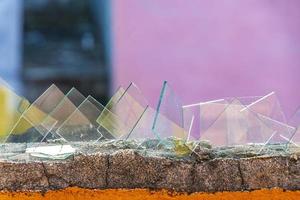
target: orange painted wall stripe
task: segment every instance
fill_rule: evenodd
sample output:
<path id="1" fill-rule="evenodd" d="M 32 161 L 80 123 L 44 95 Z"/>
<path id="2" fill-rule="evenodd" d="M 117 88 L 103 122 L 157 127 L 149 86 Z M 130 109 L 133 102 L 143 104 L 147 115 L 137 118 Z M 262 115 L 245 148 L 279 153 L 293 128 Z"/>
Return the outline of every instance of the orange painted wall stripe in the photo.
<path id="1" fill-rule="evenodd" d="M 269 199 L 278 200 L 284 199 L 285 200 L 300 200 L 300 191 L 284 191 L 280 189 L 273 189 L 269 190 L 265 189 L 248 192 L 228 192 L 206 193 L 197 193 L 189 194 L 169 192 L 165 190 L 155 191 L 151 191 L 144 189 L 139 189 L 129 190 L 119 189 L 95 190 L 75 188 L 69 188 L 62 190 L 57 190 L 49 191 L 45 193 L 33 192 L 10 192 L 6 191 L 0 192 L 0 200 L 41 200 L 82 200 L 86 199 L 93 200 L 112 200 L 135 200 L 139 199 L 150 200 L 214 200 L 232 200 L 236 199 L 259 200 L 265 200 Z"/>

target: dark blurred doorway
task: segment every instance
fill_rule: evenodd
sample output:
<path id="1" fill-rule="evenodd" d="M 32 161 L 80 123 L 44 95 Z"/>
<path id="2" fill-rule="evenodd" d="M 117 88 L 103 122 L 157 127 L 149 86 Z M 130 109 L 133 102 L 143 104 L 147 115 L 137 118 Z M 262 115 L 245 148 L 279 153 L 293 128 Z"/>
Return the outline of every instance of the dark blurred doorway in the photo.
<path id="1" fill-rule="evenodd" d="M 22 79 L 24 84 L 25 96 L 32 100 L 36 98 L 48 87 L 53 83 L 57 84 L 65 92 L 74 86 L 85 95 L 91 94 L 103 103 L 107 100 L 110 86 L 110 47 L 108 35 L 109 35 L 109 1 L 105 0 L 101 1 L 95 0 L 24 0 L 24 26 L 23 49 L 23 58 Z"/>

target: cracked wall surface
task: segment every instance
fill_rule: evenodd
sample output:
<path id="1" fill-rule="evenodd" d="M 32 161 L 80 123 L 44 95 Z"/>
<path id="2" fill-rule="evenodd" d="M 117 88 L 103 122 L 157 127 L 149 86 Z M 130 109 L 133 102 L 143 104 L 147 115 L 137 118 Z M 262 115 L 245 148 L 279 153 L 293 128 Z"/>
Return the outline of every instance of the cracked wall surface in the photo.
<path id="1" fill-rule="evenodd" d="M 173 156 L 155 153 L 154 150 L 151 155 L 145 151 L 126 146 L 127 149 L 115 149 L 114 148 L 104 149 L 93 147 L 93 151 L 89 151 L 90 147 L 65 160 L 41 160 L 33 158 L 23 159 L 13 159 L 0 161 L 0 190 L 19 191 L 43 191 L 61 189 L 72 187 L 77 187 L 89 189 L 118 189 L 122 188 L 131 189 L 139 188 L 154 189 L 164 189 L 191 193 L 198 192 L 236 191 L 253 190 L 265 188 L 274 188 L 276 187 L 289 190 L 300 190 L 300 153 L 292 153 L 268 155 L 248 155 L 241 156 L 241 153 L 224 155 L 219 152 L 212 149 L 203 149 L 198 151 L 197 155 L 194 154 L 179 158 Z"/>

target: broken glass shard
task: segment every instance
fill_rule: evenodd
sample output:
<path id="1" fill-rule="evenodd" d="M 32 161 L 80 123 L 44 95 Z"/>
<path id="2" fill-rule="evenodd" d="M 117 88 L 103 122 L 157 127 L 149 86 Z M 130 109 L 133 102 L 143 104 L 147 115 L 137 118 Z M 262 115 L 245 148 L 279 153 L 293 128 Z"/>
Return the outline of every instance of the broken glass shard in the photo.
<path id="1" fill-rule="evenodd" d="M 1 82 L 0 87 L 0 139 L 0 143 L 4 142 L 19 119 L 24 111 L 30 106 L 30 105 L 29 101 L 24 98 L 19 96 L 11 89 Z"/>
<path id="2" fill-rule="evenodd" d="M 24 111 L 19 119 L 11 131 L 7 139 L 7 142 L 22 142 L 26 143 L 39 142 L 50 132 L 57 122 L 58 121 L 50 116 L 48 116 L 62 100 L 65 95 L 61 92 L 59 88 L 52 84 L 41 96 Z"/>
<path id="3" fill-rule="evenodd" d="M 118 102 L 125 92 L 127 90 L 125 89 L 124 88 L 120 86 L 116 91 L 112 97 L 111 97 L 109 101 L 106 105 L 107 106 L 105 106 L 107 110 L 110 110 L 113 106 L 114 105 Z"/>
<path id="4" fill-rule="evenodd" d="M 263 146 L 267 144 L 273 143 L 277 143 L 286 142 L 280 135 L 289 135 L 293 131 L 292 127 L 289 127 L 282 123 L 274 120 L 268 117 L 263 116 L 253 112 L 245 106 L 238 100 L 234 99 L 226 108 L 225 110 L 216 120 L 201 136 L 200 140 L 207 140 L 211 142 L 214 146 L 230 146 L 248 144 L 258 144 Z"/>
<path id="5" fill-rule="evenodd" d="M 98 126 L 97 119 L 103 110 L 104 106 L 91 96 L 88 96 L 78 107 L 64 122 L 56 131 L 57 134 L 69 142 L 72 141 L 81 142 L 79 141 L 86 142 L 91 142 L 99 140 L 103 135 L 97 130 Z"/>
<path id="6" fill-rule="evenodd" d="M 35 147 L 30 147 L 26 149 L 26 153 L 31 155 L 31 156 L 45 159 L 58 160 L 63 160 L 67 158 L 75 153 L 75 149 L 70 145 L 56 145 L 52 144 L 48 145 L 42 145 Z"/>
<path id="7" fill-rule="evenodd" d="M 153 133 L 154 132 L 158 139 L 163 140 L 172 137 L 179 138 L 185 141 L 188 137 L 188 132 L 190 128 L 190 123 L 184 121 L 183 106 L 179 98 L 174 92 L 167 82 L 165 81 L 162 88 L 159 100 L 157 107 L 155 116 L 152 128 Z M 183 126 L 187 123 L 187 127 Z"/>
<path id="8" fill-rule="evenodd" d="M 76 88 L 72 88 L 63 98 L 51 113 L 49 113 L 48 117 L 51 117 L 57 121 L 54 128 L 51 131 L 51 136 L 50 134 L 47 138 L 49 141 L 52 137 L 52 139 L 59 138 L 59 136 L 55 133 L 57 128 L 61 126 L 67 119 L 77 108 L 85 99 L 85 98 Z M 47 119 L 48 118 L 44 119 L 47 120 Z"/>
<path id="9" fill-rule="evenodd" d="M 294 145 L 298 147 L 300 147 L 300 131 L 299 127 L 297 127 L 294 133 L 289 139 L 289 143 L 290 145 Z"/>
<path id="10" fill-rule="evenodd" d="M 278 98 L 275 92 L 272 92 L 266 95 L 247 105 L 246 105 L 245 109 L 249 109 L 254 112 L 270 118 L 280 122 L 287 123 L 287 121 L 281 106 L 279 102 Z M 243 103 L 241 99 L 240 101 Z"/>
<path id="11" fill-rule="evenodd" d="M 128 135 L 126 139 L 133 139 L 137 140 L 141 142 L 145 140 L 154 139 L 156 138 L 152 130 L 153 123 L 156 111 L 152 108 L 148 106 L 145 110 L 141 117 L 138 121 L 136 125 Z"/>
<path id="12" fill-rule="evenodd" d="M 266 145 L 281 144 L 285 145 L 289 143 L 289 138 L 291 138 L 294 134 L 296 130 L 296 128 L 288 125 L 288 124 L 283 123 L 262 115 L 258 114 L 257 115 L 259 118 L 263 123 L 274 131 L 272 135 L 270 137 L 265 143 Z"/>
<path id="13" fill-rule="evenodd" d="M 146 100 L 142 94 L 139 88 L 132 82 L 126 89 L 124 93 L 123 93 L 118 100 L 114 100 L 114 102 L 110 101 L 109 105 L 107 105 L 99 117 L 97 121 L 99 125 L 111 133 L 114 138 L 119 139 L 124 138 L 122 139 L 128 138 L 128 136 L 136 126 L 142 116 L 145 112 L 147 108 L 148 104 Z"/>
<path id="14" fill-rule="evenodd" d="M 290 145 L 299 146 L 300 146 L 300 108 L 297 108 L 297 109 L 292 115 L 288 121 L 288 124 L 296 129 L 294 133 L 292 134 L 290 138 L 287 138 L 289 142 Z"/>
<path id="15" fill-rule="evenodd" d="M 226 100 L 222 99 L 218 100 L 214 100 L 205 102 L 201 102 L 196 104 L 192 104 L 183 106 L 183 110 L 184 116 L 185 127 L 188 127 L 188 141 L 195 141 L 200 139 L 200 137 L 201 133 L 206 131 L 225 109 L 227 107 L 228 103 Z"/>

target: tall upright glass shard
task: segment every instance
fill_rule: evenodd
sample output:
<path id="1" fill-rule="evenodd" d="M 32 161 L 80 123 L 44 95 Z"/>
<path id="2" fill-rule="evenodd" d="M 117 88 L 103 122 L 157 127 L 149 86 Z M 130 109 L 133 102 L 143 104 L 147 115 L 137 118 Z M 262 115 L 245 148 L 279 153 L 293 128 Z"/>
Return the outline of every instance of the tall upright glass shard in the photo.
<path id="1" fill-rule="evenodd" d="M 57 134 L 69 142 L 72 141 L 81 142 L 79 141 L 86 142 L 91 142 L 99 140 L 103 135 L 97 130 L 98 126 L 97 119 L 103 110 L 104 106 L 91 96 L 88 96 L 78 107 L 63 123 L 56 131 Z"/>
<path id="2" fill-rule="evenodd" d="M 27 109 L 30 105 L 29 101 L 24 98 L 17 95 L 5 82 L 0 80 L 0 132 L 0 143 L 4 142 L 19 119 L 24 111 Z"/>
<path id="3" fill-rule="evenodd" d="M 20 118 L 15 125 L 11 131 L 9 136 L 7 139 L 8 142 L 24 142 L 28 143 L 33 142 L 39 142 L 50 132 L 57 122 L 52 116 L 48 116 L 56 107 L 63 99 L 65 95 L 61 92 L 59 88 L 52 84 L 42 95 L 23 112 Z"/>
<path id="4" fill-rule="evenodd" d="M 136 126 L 139 121 L 146 110 L 148 105 L 147 101 L 142 94 L 139 88 L 132 82 L 126 89 L 124 93 L 120 97 L 120 98 L 112 103 L 110 102 L 103 111 L 99 117 L 97 121 L 101 127 L 102 127 L 112 134 L 114 138 L 119 139 L 124 138 L 122 139 L 128 138 L 128 136 Z"/>
<path id="5" fill-rule="evenodd" d="M 164 81 L 159 100 L 157 107 L 155 116 L 152 128 L 152 131 L 156 134 L 157 138 L 161 140 L 173 137 L 185 140 L 188 138 L 189 125 L 188 127 L 184 127 L 185 124 L 189 124 L 184 122 L 183 106 L 179 98 L 174 92 L 167 82 Z"/>

